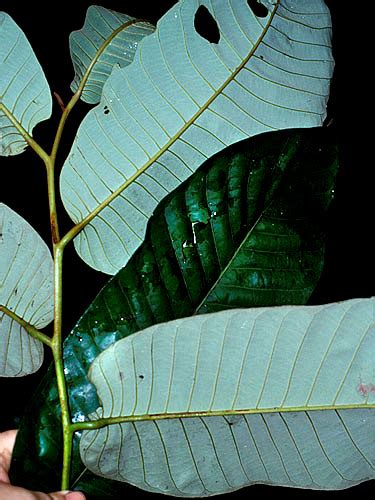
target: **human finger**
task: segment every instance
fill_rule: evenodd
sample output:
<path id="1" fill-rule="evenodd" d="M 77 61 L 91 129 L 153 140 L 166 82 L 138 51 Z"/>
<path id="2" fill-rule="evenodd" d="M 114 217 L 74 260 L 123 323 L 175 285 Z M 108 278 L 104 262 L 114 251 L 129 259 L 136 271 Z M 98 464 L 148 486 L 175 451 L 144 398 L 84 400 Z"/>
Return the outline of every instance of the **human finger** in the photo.
<path id="1" fill-rule="evenodd" d="M 69 491 L 62 492 L 46 493 L 27 490 L 23 488 L 14 486 L 9 484 L 0 484 L 0 500 L 85 500 L 85 496 L 80 492 L 67 492 Z"/>
<path id="2" fill-rule="evenodd" d="M 8 474 L 10 466 L 12 454 L 16 437 L 17 431 L 15 430 L 11 430 L 4 432 L 0 433 L 0 483 L 9 483 L 9 479 Z"/>
<path id="3" fill-rule="evenodd" d="M 16 438 L 17 432 L 17 430 L 8 430 L 10 431 L 1 432 L 0 435 L 0 453 L 5 450 L 10 451 L 8 452 L 12 453 L 14 446 Z"/>

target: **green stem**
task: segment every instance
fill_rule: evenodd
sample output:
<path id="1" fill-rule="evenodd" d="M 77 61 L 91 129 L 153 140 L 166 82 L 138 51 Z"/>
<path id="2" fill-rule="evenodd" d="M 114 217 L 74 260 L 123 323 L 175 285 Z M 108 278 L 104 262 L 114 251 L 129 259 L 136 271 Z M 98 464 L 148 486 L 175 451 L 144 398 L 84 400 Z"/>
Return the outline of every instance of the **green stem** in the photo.
<path id="1" fill-rule="evenodd" d="M 55 163 L 54 159 L 46 153 L 46 152 L 30 135 L 18 121 L 11 112 L 4 104 L 0 103 L 0 111 L 4 112 L 4 113 L 14 126 L 27 143 L 37 154 L 43 161 L 46 167 L 47 175 L 47 181 L 50 217 L 52 240 L 55 245 L 59 240 L 59 233 L 56 208 L 55 191 L 55 179 L 54 175 L 55 167 Z"/>
<path id="2" fill-rule="evenodd" d="M 54 332 L 52 340 L 52 346 L 60 404 L 62 421 L 63 443 L 63 464 L 61 489 L 65 490 L 69 488 L 71 458 L 72 440 L 71 420 L 69 406 L 69 401 L 64 371 L 62 337 L 62 280 L 63 258 L 63 249 L 58 243 L 54 247 L 55 260 L 54 273 L 54 282 L 55 286 L 54 293 L 54 313 L 55 317 L 54 328 Z"/>
<path id="3" fill-rule="evenodd" d="M 47 158 L 49 159 L 45 161 L 46 170 L 47 174 L 47 184 L 49 207 L 51 234 L 53 246 L 54 255 L 55 257 L 55 248 L 56 244 L 60 241 L 59 229 L 56 204 L 55 185 L 55 164 L 54 160 L 50 157 Z"/>
<path id="4" fill-rule="evenodd" d="M 62 336 L 62 280 L 63 252 L 66 245 L 92 218 L 93 214 L 79 225 L 74 227 L 64 238 L 60 239 L 56 205 L 55 172 L 56 159 L 64 128 L 69 115 L 80 97 L 91 72 L 98 59 L 105 49 L 120 31 L 140 20 L 133 20 L 125 23 L 112 33 L 99 49 L 84 74 L 77 90 L 63 110 L 53 144 L 50 155 L 47 154 L 22 126 L 12 114 L 4 105 L 0 103 L 0 108 L 16 128 L 25 140 L 45 163 L 47 174 L 47 180 L 50 220 L 54 259 L 54 331 L 52 340 L 29 325 L 20 318 L 16 318 L 33 336 L 37 336 L 52 348 L 61 410 L 63 439 L 63 464 L 61 488 L 66 491 L 69 487 L 72 445 L 72 439 L 74 432 L 74 425 L 71 421 L 68 395 L 64 371 Z M 10 312 L 2 307 L 5 313 Z"/>
<path id="5" fill-rule="evenodd" d="M 16 314 L 5 306 L 0 305 L 0 312 L 2 312 L 11 318 L 22 326 L 27 332 L 31 336 L 36 339 L 40 341 L 49 347 L 52 347 L 52 339 L 23 319 Z"/>
<path id="6" fill-rule="evenodd" d="M 53 163 L 55 163 L 56 158 L 58 150 L 61 140 L 63 131 L 68 117 L 71 111 L 79 99 L 82 89 L 79 93 L 79 88 L 76 93 L 72 97 L 69 102 L 66 106 L 61 116 L 60 120 L 56 134 L 52 148 L 50 157 Z"/>
<path id="7" fill-rule="evenodd" d="M 123 24 L 110 35 L 100 47 L 91 61 L 86 70 L 76 91 L 64 109 L 60 121 L 51 152 L 51 158 L 54 163 L 65 125 L 65 124 L 71 111 L 79 99 L 83 91 L 91 72 L 98 60 L 100 56 L 115 37 L 122 31 L 132 24 L 137 23 L 144 20 L 134 19 Z"/>
<path id="8" fill-rule="evenodd" d="M 73 237 L 64 238 L 60 240 L 57 217 L 55 194 L 55 180 L 54 175 L 56 159 L 64 128 L 69 115 L 72 110 L 79 99 L 89 76 L 97 60 L 100 55 L 115 36 L 123 29 L 135 21 L 130 21 L 116 30 L 107 40 L 98 51 L 95 57 L 91 62 L 86 71 L 75 94 L 72 97 L 64 109 L 62 113 L 50 155 L 43 156 L 47 171 L 48 196 L 49 202 L 51 230 L 52 236 L 54 256 L 54 277 L 55 291 L 54 301 L 55 313 L 54 332 L 52 342 L 52 346 L 62 418 L 63 446 L 63 464 L 61 488 L 65 490 L 69 488 L 73 431 L 70 414 L 68 396 L 64 371 L 62 341 L 62 274 L 63 252 L 66 245 Z"/>

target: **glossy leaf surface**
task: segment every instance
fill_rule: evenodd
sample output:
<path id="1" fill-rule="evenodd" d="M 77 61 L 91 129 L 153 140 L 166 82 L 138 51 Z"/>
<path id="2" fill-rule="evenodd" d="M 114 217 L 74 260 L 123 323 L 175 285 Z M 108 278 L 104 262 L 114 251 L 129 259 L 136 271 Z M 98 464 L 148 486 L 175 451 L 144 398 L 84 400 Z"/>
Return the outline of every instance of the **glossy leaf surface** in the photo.
<path id="1" fill-rule="evenodd" d="M 49 324 L 53 319 L 53 262 L 51 254 L 47 246 L 35 230 L 20 216 L 4 204 L 0 202 L 0 305 L 4 306 L 35 327 L 40 329 Z M 43 346 L 41 342 L 31 337 L 20 324 L 0 311 L 0 376 L 11 377 L 22 376 L 35 372 L 41 366 L 43 359 Z"/>
<path id="2" fill-rule="evenodd" d="M 2 106 L 4 105 L 7 109 L 31 136 L 33 128 L 42 121 L 50 117 L 52 109 L 52 100 L 48 84 L 41 67 L 25 35 L 9 15 L 4 12 L 0 12 L 0 156 L 15 155 L 23 152 L 27 145 L 25 140 L 5 114 Z"/>
<path id="3" fill-rule="evenodd" d="M 153 32 L 155 28 L 152 24 L 131 17 L 100 6 L 93 5 L 88 8 L 84 25 L 82 29 L 71 33 L 69 41 L 71 57 L 75 71 L 75 76 L 71 86 L 71 91 L 76 92 L 88 68 L 90 73 L 81 95 L 82 100 L 91 104 L 97 104 L 100 100 L 104 83 L 106 82 L 114 66 L 125 67 L 132 61 L 138 44 L 143 37 Z"/>
<path id="4" fill-rule="evenodd" d="M 207 315 L 185 318 L 153 326 L 115 343 L 96 358 L 89 371 L 89 378 L 97 389 L 102 408 L 90 418 L 129 417 L 135 420 L 84 432 L 80 444 L 81 457 L 91 471 L 107 478 L 131 483 L 146 490 L 176 496 L 208 496 L 232 491 L 251 484 L 261 483 L 315 489 L 343 489 L 375 477 L 375 390 L 373 385 L 375 338 L 375 298 L 354 300 L 321 306 L 287 306 L 275 308 L 235 309 Z"/>
<path id="5" fill-rule="evenodd" d="M 113 275 L 126 264 L 143 241 L 148 221 L 159 202 L 193 174 L 209 157 L 233 143 L 264 132 L 279 129 L 321 126 L 324 120 L 333 66 L 331 50 L 331 24 L 329 11 L 323 0 L 292 0 L 264 1 L 268 11 L 267 17 L 258 17 L 245 0 L 217 0 L 209 1 L 182 0 L 172 7 L 158 23 L 156 32 L 141 41 L 132 64 L 122 69 L 114 68 L 104 87 L 100 104 L 88 113 L 81 125 L 60 177 L 61 194 L 66 210 L 77 224 L 88 216 L 91 222 L 76 236 L 74 242 L 77 252 L 89 266 Z M 211 42 L 195 30 L 195 21 L 203 4 L 220 34 L 218 42 Z"/>
<path id="6" fill-rule="evenodd" d="M 150 222 L 145 242 L 126 267 L 110 280 L 89 308 L 65 342 L 64 353 L 72 414 L 76 422 L 98 409 L 96 394 L 86 375 L 91 363 L 101 351 L 117 340 L 156 323 L 200 312 L 214 311 L 232 306 L 243 307 L 289 303 L 306 303 L 320 275 L 324 251 L 324 232 L 322 228 L 325 213 L 333 195 L 334 177 L 337 169 L 336 152 L 329 129 L 286 131 L 264 134 L 234 146 L 209 161 L 189 180 L 160 205 Z M 58 487 L 59 467 L 62 452 L 57 392 L 52 368 L 41 385 L 21 426 L 12 471 L 14 480 L 36 489 L 47 483 L 52 491 Z M 76 438 L 72 482 L 101 499 L 109 489 L 114 497 L 128 487 L 117 483 L 108 485 L 106 480 L 85 472 L 79 457 Z M 224 293 L 231 281 L 233 286 L 229 295 Z"/>

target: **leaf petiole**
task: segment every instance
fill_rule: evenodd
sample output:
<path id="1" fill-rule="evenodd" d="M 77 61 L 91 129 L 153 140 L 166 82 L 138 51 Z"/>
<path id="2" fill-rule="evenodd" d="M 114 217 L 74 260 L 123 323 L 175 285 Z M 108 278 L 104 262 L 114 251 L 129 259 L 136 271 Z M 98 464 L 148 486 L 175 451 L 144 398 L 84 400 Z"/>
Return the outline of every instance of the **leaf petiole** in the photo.
<path id="1" fill-rule="evenodd" d="M 11 122 L 23 138 L 27 143 L 37 154 L 44 162 L 48 161 L 49 156 L 46 152 L 31 136 L 18 121 L 11 112 L 4 104 L 0 102 L 0 111 L 2 111 Z"/>
<path id="2" fill-rule="evenodd" d="M 31 336 L 51 348 L 52 348 L 52 339 L 42 332 L 27 322 L 5 306 L 0 305 L 0 311 L 11 318 L 22 326 L 27 332 Z"/>
<path id="3" fill-rule="evenodd" d="M 78 101 L 83 91 L 89 77 L 100 56 L 115 37 L 122 31 L 129 26 L 143 20 L 135 19 L 123 24 L 112 33 L 99 48 L 95 56 L 90 63 L 87 68 L 76 91 L 66 106 L 61 106 L 62 102 L 60 97 L 54 93 L 62 110 L 62 113 L 53 145 L 51 153 L 51 158 L 53 162 L 55 161 L 65 124 L 70 113 L 73 108 Z"/>

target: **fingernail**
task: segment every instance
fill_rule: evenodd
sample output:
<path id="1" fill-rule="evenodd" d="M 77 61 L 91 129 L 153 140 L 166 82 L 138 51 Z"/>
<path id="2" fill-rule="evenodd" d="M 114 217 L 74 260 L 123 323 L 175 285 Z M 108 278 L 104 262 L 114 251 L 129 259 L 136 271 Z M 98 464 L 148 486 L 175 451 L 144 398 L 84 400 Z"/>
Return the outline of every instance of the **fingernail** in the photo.
<path id="1" fill-rule="evenodd" d="M 69 490 L 65 490 L 60 492 L 63 496 L 64 494 L 64 498 L 67 500 L 69 500 L 70 497 L 71 499 L 71 495 L 69 494 L 73 493 Z"/>
<path id="2" fill-rule="evenodd" d="M 74 500 L 76 500 L 78 493 L 79 492 L 68 492 L 65 498 L 67 500 L 73 500 L 74 497 Z M 80 494 L 80 497 L 82 497 L 82 494 Z"/>
<path id="3" fill-rule="evenodd" d="M 73 499 L 76 500 L 77 494 L 79 492 L 74 492 L 69 490 L 65 490 L 58 493 L 64 495 L 65 500 L 69 500 Z M 82 494 L 80 494 L 80 498 L 83 498 Z"/>

